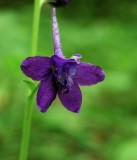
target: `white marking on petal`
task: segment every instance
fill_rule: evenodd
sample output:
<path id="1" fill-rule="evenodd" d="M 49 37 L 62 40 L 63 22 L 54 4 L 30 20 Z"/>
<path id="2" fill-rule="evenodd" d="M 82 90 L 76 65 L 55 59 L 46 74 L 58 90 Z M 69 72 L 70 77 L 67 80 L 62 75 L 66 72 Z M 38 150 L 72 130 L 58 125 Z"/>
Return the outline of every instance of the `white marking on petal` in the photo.
<path id="1" fill-rule="evenodd" d="M 80 63 L 80 59 L 83 57 L 79 54 L 76 54 L 71 57 L 71 58 L 75 60 L 78 64 Z"/>

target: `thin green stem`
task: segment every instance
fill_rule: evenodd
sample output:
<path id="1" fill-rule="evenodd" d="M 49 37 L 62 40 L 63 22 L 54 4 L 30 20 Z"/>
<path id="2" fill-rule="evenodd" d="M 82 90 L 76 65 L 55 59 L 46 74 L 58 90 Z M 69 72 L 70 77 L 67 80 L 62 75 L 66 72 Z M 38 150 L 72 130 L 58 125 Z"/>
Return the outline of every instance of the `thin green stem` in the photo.
<path id="1" fill-rule="evenodd" d="M 30 133 L 31 119 L 32 115 L 33 99 L 35 93 L 37 89 L 37 86 L 32 92 L 31 90 L 31 94 L 28 97 L 28 98 L 25 108 L 24 117 L 23 128 L 22 139 L 20 155 L 20 160 L 27 160 L 28 150 L 29 141 Z M 31 52 L 31 56 L 35 56 L 37 54 L 38 38 L 39 25 L 40 17 L 40 13 L 42 5 L 45 1 L 46 0 L 34 0 L 34 15 L 33 20 L 32 37 Z"/>
<path id="2" fill-rule="evenodd" d="M 40 14 L 41 8 L 45 1 L 46 3 L 46 0 L 35 0 L 34 3 L 34 10 L 33 21 L 32 36 L 31 52 L 31 56 L 35 56 L 37 54 L 38 40 L 38 34 L 39 28 Z"/>
<path id="3" fill-rule="evenodd" d="M 38 88 L 38 85 L 31 93 L 28 97 L 27 102 L 25 108 L 24 116 L 23 129 L 22 141 L 21 148 L 20 156 L 20 160 L 25 160 L 27 159 L 28 149 L 29 140 L 30 132 L 31 120 L 32 114 L 33 102 L 33 98 L 35 93 Z"/>
<path id="4" fill-rule="evenodd" d="M 28 98 L 27 103 L 25 107 L 24 120 L 23 126 L 23 130 L 22 143 L 20 156 L 20 160 L 25 160 L 27 159 L 28 147 L 29 140 L 30 130 L 31 120 L 32 112 L 32 108 L 33 104 L 32 106 L 33 102 L 32 104 L 33 100 L 33 97 L 32 96 Z"/>

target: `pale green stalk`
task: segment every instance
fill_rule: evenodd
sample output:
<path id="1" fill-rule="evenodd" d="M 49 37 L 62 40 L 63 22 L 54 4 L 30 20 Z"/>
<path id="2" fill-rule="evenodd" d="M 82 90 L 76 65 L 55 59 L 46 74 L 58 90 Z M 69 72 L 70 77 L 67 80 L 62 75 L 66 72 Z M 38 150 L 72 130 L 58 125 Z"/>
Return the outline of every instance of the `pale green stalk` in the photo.
<path id="1" fill-rule="evenodd" d="M 44 2 L 46 2 L 46 0 L 34 0 L 34 11 L 33 20 L 32 37 L 31 52 L 31 56 L 35 56 L 37 54 L 38 40 L 38 36 L 39 26 L 40 14 L 41 8 Z"/>
<path id="2" fill-rule="evenodd" d="M 22 135 L 22 139 L 20 155 L 20 160 L 27 160 L 28 151 L 29 141 L 30 133 L 31 119 L 32 115 L 33 99 L 34 95 L 37 89 L 37 87 L 35 87 L 35 88 L 28 97 L 27 102 L 25 108 L 24 115 L 23 130 Z M 43 4 L 46 0 L 34 0 L 34 9 L 33 22 L 32 35 L 31 52 L 31 56 L 35 56 L 37 54 L 38 38 L 39 24 L 40 18 L 40 14 L 41 8 Z"/>

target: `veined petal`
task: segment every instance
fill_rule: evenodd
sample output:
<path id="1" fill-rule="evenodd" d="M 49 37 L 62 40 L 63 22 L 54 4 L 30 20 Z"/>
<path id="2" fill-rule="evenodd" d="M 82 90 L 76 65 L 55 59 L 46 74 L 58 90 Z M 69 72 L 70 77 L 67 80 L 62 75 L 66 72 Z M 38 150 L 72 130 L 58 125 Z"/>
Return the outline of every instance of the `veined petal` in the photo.
<path id="1" fill-rule="evenodd" d="M 48 76 L 45 80 L 41 81 L 39 89 L 37 95 L 37 104 L 41 112 L 46 112 L 49 107 L 54 99 L 56 98 L 56 90 L 54 86 L 53 87 L 52 76 L 51 74 L 50 76 Z"/>
<path id="2" fill-rule="evenodd" d="M 65 107 L 69 110 L 73 112 L 78 112 L 80 111 L 80 107 L 82 102 L 82 94 L 80 89 L 78 85 L 76 84 L 72 84 L 69 88 L 69 92 L 65 93 L 61 91 L 58 92 L 58 95 L 60 100 Z"/>
<path id="3" fill-rule="evenodd" d="M 74 77 L 73 75 L 73 80 L 79 84 L 80 85 L 86 86 L 87 85 L 92 85 L 97 83 L 103 81 L 105 77 L 105 73 L 104 72 L 100 67 L 87 63 L 82 62 L 78 64 L 77 63 L 76 69 L 76 73 Z"/>
<path id="4" fill-rule="evenodd" d="M 33 79 L 34 80 L 44 80 L 47 74 L 50 72 L 52 64 L 52 60 L 50 58 L 46 57 L 38 56 L 34 56 L 36 57 L 29 57 L 22 62 L 21 67 L 22 70 L 25 75 Z"/>

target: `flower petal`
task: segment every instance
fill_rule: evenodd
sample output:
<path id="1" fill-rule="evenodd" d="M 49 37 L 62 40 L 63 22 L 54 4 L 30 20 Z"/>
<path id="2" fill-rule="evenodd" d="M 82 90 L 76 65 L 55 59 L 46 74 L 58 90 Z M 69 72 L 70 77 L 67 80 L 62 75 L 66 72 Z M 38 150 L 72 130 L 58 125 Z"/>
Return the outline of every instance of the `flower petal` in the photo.
<path id="1" fill-rule="evenodd" d="M 36 57 L 29 57 L 22 62 L 21 67 L 22 70 L 25 75 L 33 79 L 34 80 L 44 80 L 46 76 L 49 72 L 51 68 L 52 64 L 52 60 L 50 58 L 46 57 L 38 56 L 34 56 Z"/>
<path id="2" fill-rule="evenodd" d="M 54 99 L 56 98 L 56 90 L 54 86 L 53 85 L 52 79 L 52 75 L 48 76 L 44 81 L 41 81 L 39 89 L 37 95 L 37 104 L 41 112 L 46 112 L 49 107 Z"/>
<path id="3" fill-rule="evenodd" d="M 73 80 L 79 84 L 80 85 L 84 85 L 82 86 L 88 85 L 92 85 L 104 80 L 105 76 L 105 74 L 103 70 L 99 67 L 88 63 L 81 62 L 80 64 L 77 64 L 76 69 L 76 73 L 74 77 L 73 75 Z"/>
<path id="4" fill-rule="evenodd" d="M 69 90 L 69 92 L 65 92 L 65 93 L 61 91 L 59 91 L 58 95 L 60 100 L 65 107 L 69 110 L 73 112 L 78 112 L 80 111 L 80 107 L 82 102 L 82 94 L 80 89 L 78 85 L 73 83 L 70 87 Z"/>
<path id="5" fill-rule="evenodd" d="M 76 61 L 75 60 L 71 58 L 71 59 L 60 58 L 59 56 L 55 55 L 54 55 L 50 58 L 54 61 L 54 65 L 57 67 L 62 67 L 64 64 L 69 63 L 76 63 Z"/>

